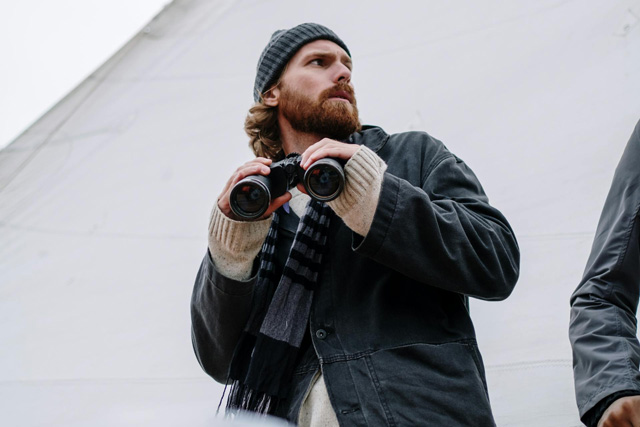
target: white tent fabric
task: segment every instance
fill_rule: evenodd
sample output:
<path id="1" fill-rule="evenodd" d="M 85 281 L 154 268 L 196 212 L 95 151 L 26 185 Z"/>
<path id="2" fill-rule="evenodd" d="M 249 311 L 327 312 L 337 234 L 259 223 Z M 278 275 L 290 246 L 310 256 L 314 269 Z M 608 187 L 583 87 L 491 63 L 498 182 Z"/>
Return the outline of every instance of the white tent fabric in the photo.
<path id="1" fill-rule="evenodd" d="M 382 126 L 387 131 L 426 130 L 474 168 L 493 204 L 504 212 L 516 231 L 522 251 L 521 278 L 511 298 L 500 303 L 472 302 L 471 310 L 487 370 L 490 394 L 498 426 L 579 426 L 573 391 L 570 348 L 567 337 L 570 295 L 580 279 L 604 199 L 623 148 L 640 114 L 640 4 L 636 1 L 567 0 L 450 2 L 443 0 L 403 2 L 252 0 L 174 0 L 120 51 L 0 153 L 0 423 L 5 426 L 212 425 L 222 388 L 200 370 L 190 344 L 189 299 L 193 280 L 205 249 L 209 210 L 227 178 L 239 164 L 251 158 L 242 126 L 251 98 L 256 60 L 273 30 L 311 21 L 325 24 L 341 36 L 353 52 L 355 85 L 363 122 Z"/>

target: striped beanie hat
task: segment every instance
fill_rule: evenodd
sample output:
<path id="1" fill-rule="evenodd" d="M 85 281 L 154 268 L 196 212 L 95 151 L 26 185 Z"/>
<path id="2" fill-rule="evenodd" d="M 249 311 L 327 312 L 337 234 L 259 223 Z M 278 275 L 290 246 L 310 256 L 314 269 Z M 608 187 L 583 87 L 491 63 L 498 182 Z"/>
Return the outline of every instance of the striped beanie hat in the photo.
<path id="1" fill-rule="evenodd" d="M 262 93 L 275 84 L 285 66 L 288 62 L 300 48 L 306 44 L 320 39 L 332 41 L 337 44 L 346 51 L 350 57 L 350 53 L 344 42 L 331 30 L 321 25 L 313 23 L 304 23 L 287 30 L 279 30 L 273 33 L 269 42 L 263 51 L 258 62 L 254 88 L 254 101 L 258 102 Z"/>

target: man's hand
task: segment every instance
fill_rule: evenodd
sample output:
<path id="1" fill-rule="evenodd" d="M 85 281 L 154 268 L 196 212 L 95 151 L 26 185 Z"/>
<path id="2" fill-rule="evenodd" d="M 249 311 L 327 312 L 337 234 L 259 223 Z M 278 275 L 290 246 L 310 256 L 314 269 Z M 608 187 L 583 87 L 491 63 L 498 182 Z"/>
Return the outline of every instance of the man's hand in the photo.
<path id="1" fill-rule="evenodd" d="M 627 396 L 614 401 L 606 410 L 598 423 L 597 427 L 636 427 L 640 426 L 640 396 Z"/>
<path id="2" fill-rule="evenodd" d="M 302 168 L 306 170 L 310 166 L 316 161 L 326 157 L 337 158 L 347 161 L 357 152 L 361 145 L 353 144 L 349 144 L 326 138 L 323 139 L 307 148 L 301 156 L 301 160 L 300 164 Z M 299 183 L 297 187 L 300 191 L 306 194 L 306 191 L 303 184 Z"/>
<path id="3" fill-rule="evenodd" d="M 246 219 L 240 218 L 235 215 L 231 209 L 230 204 L 230 194 L 234 185 L 246 177 L 252 175 L 268 175 L 270 172 L 271 159 L 258 157 L 255 159 L 246 163 L 238 168 L 227 182 L 223 190 L 218 199 L 218 207 L 225 216 L 234 220 L 241 220 L 246 221 Z M 285 194 L 273 200 L 264 215 L 260 219 L 266 218 L 274 211 L 291 199 L 291 193 L 287 192 Z"/>
<path id="4" fill-rule="evenodd" d="M 358 144 L 349 144 L 327 138 L 325 138 L 307 148 L 301 156 L 301 167 L 306 170 L 311 164 L 320 159 L 326 157 L 340 158 L 346 161 L 350 159 L 360 147 Z"/>

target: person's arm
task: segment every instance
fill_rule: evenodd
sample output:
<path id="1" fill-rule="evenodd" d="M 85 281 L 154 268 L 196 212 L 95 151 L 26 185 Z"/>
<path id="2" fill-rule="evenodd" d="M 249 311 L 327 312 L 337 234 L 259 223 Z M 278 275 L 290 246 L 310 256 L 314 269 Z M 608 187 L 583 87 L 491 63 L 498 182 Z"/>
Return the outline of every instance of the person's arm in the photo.
<path id="1" fill-rule="evenodd" d="M 371 227 L 365 237 L 354 234 L 353 249 L 422 283 L 459 293 L 484 299 L 495 300 L 504 299 L 511 293 L 519 275 L 519 250 L 514 234 L 504 216 L 496 209 L 490 206 L 481 186 L 476 177 L 466 164 L 449 152 L 439 143 L 426 134 L 413 134 L 411 138 L 420 138 L 405 145 L 410 152 L 403 153 L 407 162 L 424 171 L 423 179 L 419 187 L 387 170 L 384 175 L 379 199 Z M 391 140 L 386 144 L 400 143 Z"/>
<path id="2" fill-rule="evenodd" d="M 216 204 L 213 209 L 209 226 L 208 250 L 205 255 L 196 278 L 191 300 L 192 342 L 199 363 L 206 372 L 219 382 L 226 382 L 226 376 L 233 352 L 249 315 L 255 277 L 251 277 L 254 261 L 267 234 L 270 224 L 270 219 L 250 222 L 235 221 L 225 216 Z"/>
<path id="3" fill-rule="evenodd" d="M 250 313 L 255 277 L 244 281 L 231 279 L 219 273 L 207 251 L 202 262 L 196 278 L 191 301 L 192 341 L 195 354 L 203 370 L 219 382 L 225 383 L 233 352 L 243 330 Z"/>
<path id="4" fill-rule="evenodd" d="M 238 168 L 228 182 L 212 211 L 209 226 L 208 250 L 204 257 L 197 275 L 191 299 L 192 343 L 199 363 L 206 372 L 219 382 L 225 382 L 229 366 L 235 347 L 247 321 L 251 308 L 253 289 L 255 281 L 253 266 L 270 226 L 271 221 L 270 213 L 291 197 L 288 193 L 273 201 L 263 218 L 255 221 L 237 221 L 230 209 L 229 196 L 232 186 L 248 175 L 259 173 L 268 174 L 270 160 L 258 158 Z"/>
<path id="5" fill-rule="evenodd" d="M 254 221 L 236 221 L 225 216 L 216 204 L 212 211 L 209 227 L 208 242 L 209 253 L 216 269 L 219 273 L 229 278 L 242 281 L 250 278 L 254 262 L 267 235 L 271 222 L 271 218 Z"/>
<path id="6" fill-rule="evenodd" d="M 597 404 L 614 393 L 627 390 L 640 393 L 640 344 L 636 336 L 637 326 L 636 314 L 640 292 L 640 226 L 638 212 L 640 208 L 640 171 L 637 164 L 640 154 L 640 121 L 627 146 L 617 169 L 598 224 L 590 256 L 582 279 L 571 299 L 571 314 L 569 334 L 573 352 L 575 389 L 578 408 L 582 419 Z"/>
<path id="7" fill-rule="evenodd" d="M 209 247 L 202 262 L 196 278 L 191 300 L 192 340 L 195 353 L 200 364 L 205 371 L 219 382 L 225 382 L 228 369 L 235 347 L 247 321 L 250 311 L 255 277 L 251 277 L 253 264 L 268 231 L 270 219 L 252 222 L 241 222 L 232 220 L 223 215 L 216 204 L 213 210 L 209 227 Z"/>
<path id="8" fill-rule="evenodd" d="M 345 165 L 344 169 L 346 181 L 344 190 L 338 198 L 327 203 L 352 231 L 362 236 L 366 236 L 373 220 L 380 194 L 384 172 L 386 168 L 385 162 L 367 147 L 361 146 Z"/>

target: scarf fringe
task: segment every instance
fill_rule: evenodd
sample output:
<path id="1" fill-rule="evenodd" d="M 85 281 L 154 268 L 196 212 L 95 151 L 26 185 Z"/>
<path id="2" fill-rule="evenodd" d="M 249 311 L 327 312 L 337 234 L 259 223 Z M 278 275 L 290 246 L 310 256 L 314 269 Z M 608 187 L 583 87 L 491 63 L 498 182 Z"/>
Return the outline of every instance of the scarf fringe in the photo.
<path id="1" fill-rule="evenodd" d="M 272 414 L 276 407 L 279 399 L 274 396 L 270 396 L 265 393 L 256 391 L 236 380 L 231 383 L 231 387 L 228 398 L 226 409 L 227 415 L 232 414 L 237 414 L 239 410 L 253 412 L 264 415 L 268 414 Z"/>

